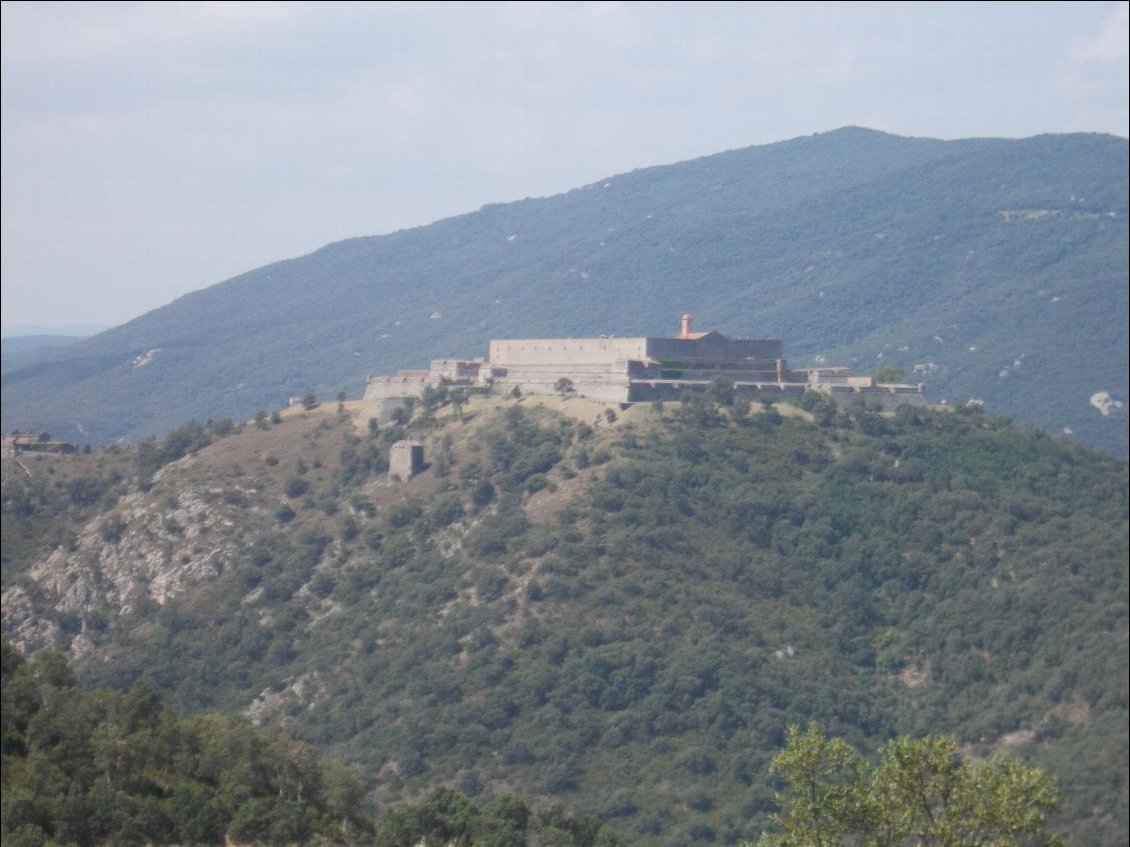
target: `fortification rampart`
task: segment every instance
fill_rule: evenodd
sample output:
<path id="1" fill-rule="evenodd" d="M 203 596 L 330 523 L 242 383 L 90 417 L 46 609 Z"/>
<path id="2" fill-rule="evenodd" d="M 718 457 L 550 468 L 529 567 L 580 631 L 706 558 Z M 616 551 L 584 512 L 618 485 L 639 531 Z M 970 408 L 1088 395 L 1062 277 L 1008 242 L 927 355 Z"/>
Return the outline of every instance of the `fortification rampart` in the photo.
<path id="1" fill-rule="evenodd" d="M 647 357 L 659 360 L 676 360 L 688 362 L 721 362 L 770 361 L 782 359 L 782 343 L 776 340 L 732 339 L 714 332 L 695 338 L 646 338 Z"/>
<path id="2" fill-rule="evenodd" d="M 480 358 L 471 360 L 453 359 L 440 359 L 431 361 L 429 373 L 440 380 L 450 383 L 477 384 L 481 381 L 484 361 Z"/>
<path id="3" fill-rule="evenodd" d="M 403 373 L 391 376 L 371 375 L 367 381 L 364 399 L 368 400 L 375 399 L 422 397 L 427 387 L 435 387 L 438 383 L 438 378 L 433 380 L 430 375 L 407 375 Z"/>
<path id="4" fill-rule="evenodd" d="M 595 339 L 543 339 L 491 340 L 489 347 L 489 360 L 491 364 L 500 367 L 544 365 L 566 366 L 583 365 L 614 365 L 618 362 L 635 359 L 640 360 L 648 358 L 646 338 L 599 338 Z"/>
<path id="5" fill-rule="evenodd" d="M 630 387 L 629 402 L 677 401 L 688 394 L 703 394 L 711 390 L 714 385 L 714 380 L 695 379 L 658 379 L 643 381 L 633 381 Z M 777 402 L 791 396 L 798 397 L 804 393 L 807 387 L 804 383 L 787 383 L 742 381 L 733 383 L 734 396 L 745 400 Z"/>
<path id="6" fill-rule="evenodd" d="M 889 409 L 907 403 L 924 404 L 923 385 L 877 385 L 872 378 L 855 376 L 846 368 L 789 369 L 779 340 L 731 339 L 716 332 L 691 333 L 691 315 L 683 315 L 681 333 L 675 337 L 491 340 L 488 359 L 436 359 L 428 371 L 401 371 L 393 376 L 369 376 L 365 399 L 421 397 L 428 387 L 493 384 L 505 393 L 517 388 L 523 394 L 555 394 L 564 378 L 576 393 L 604 402 L 621 404 L 658 399 L 677 399 L 681 393 L 705 391 L 715 379 L 731 381 L 740 396 L 772 399 L 809 390 L 822 390 L 838 402 L 852 403 L 864 400 Z"/>
<path id="7" fill-rule="evenodd" d="M 505 368 L 494 378 L 494 384 L 504 394 L 516 387 L 522 394 L 545 395 L 558 393 L 558 384 L 563 379 L 567 379 L 577 394 L 608 403 L 627 403 L 631 381 L 629 374 L 629 362 L 621 361 L 608 366 L 596 364 L 540 365 L 522 365 Z"/>
<path id="8" fill-rule="evenodd" d="M 363 399 L 421 398 L 428 388 L 436 389 L 442 385 L 468 387 L 486 384 L 494 373 L 484 360 L 439 359 L 431 361 L 429 370 L 400 370 L 394 375 L 369 375 Z"/>

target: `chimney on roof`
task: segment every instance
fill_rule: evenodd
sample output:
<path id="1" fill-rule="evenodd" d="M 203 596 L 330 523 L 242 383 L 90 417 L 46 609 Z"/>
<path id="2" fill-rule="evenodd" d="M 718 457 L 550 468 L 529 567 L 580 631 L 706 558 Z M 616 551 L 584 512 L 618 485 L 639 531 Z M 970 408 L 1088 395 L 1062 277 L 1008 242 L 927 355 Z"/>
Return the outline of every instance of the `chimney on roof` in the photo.
<path id="1" fill-rule="evenodd" d="M 681 331 L 680 338 L 686 338 L 690 335 L 691 331 L 693 316 L 689 313 L 684 313 L 681 318 Z"/>

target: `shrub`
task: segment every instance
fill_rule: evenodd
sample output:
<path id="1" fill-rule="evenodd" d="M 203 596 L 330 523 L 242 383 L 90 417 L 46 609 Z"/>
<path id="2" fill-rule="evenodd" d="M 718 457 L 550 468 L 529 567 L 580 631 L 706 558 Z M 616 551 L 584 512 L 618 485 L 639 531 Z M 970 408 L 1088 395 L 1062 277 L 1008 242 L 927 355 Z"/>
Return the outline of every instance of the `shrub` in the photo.
<path id="1" fill-rule="evenodd" d="M 310 486 L 308 481 L 299 477 L 293 477 L 286 483 L 284 491 L 287 497 L 296 498 L 302 496 L 309 490 Z"/>

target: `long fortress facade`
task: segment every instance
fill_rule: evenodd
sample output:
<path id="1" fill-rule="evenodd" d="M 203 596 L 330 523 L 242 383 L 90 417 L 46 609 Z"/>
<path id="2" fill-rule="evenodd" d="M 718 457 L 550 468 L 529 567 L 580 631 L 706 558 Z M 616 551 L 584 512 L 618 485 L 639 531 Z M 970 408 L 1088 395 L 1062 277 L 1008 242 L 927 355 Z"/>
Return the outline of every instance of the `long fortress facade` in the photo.
<path id="1" fill-rule="evenodd" d="M 719 377 L 732 383 L 737 397 L 773 401 L 815 390 L 829 394 L 837 402 L 863 401 L 889 409 L 906 404 L 924 405 L 924 385 L 878 384 L 870 377 L 852 375 L 847 367 L 789 369 L 779 340 L 733 339 L 714 331 L 694 332 L 691 314 L 682 315 L 680 333 L 673 337 L 621 337 L 491 340 L 487 358 L 432 360 L 429 370 L 402 370 L 394 375 L 369 375 L 364 398 L 393 400 L 422 396 L 426 389 L 491 386 L 505 394 L 517 388 L 523 395 L 560 394 L 560 381 L 566 378 L 577 395 L 607 403 L 624 405 L 657 400 L 678 400 L 689 392 L 705 392 Z"/>

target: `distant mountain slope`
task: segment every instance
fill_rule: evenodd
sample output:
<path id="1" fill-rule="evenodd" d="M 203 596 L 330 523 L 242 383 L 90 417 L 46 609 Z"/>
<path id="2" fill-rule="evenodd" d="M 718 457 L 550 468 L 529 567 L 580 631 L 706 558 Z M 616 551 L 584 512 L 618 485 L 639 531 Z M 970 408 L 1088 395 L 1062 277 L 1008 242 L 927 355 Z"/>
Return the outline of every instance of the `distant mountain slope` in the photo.
<path id="1" fill-rule="evenodd" d="M 896 364 L 928 383 L 930 398 L 955 402 L 982 399 L 989 409 L 1126 454 L 1127 398 L 1128 141 L 1091 134 L 941 142 L 851 128 L 617 176 L 555 197 L 492 206 L 417 229 L 335 243 L 304 257 L 276 263 L 195 293 L 85 342 L 3 371 L 3 427 L 50 429 L 72 439 L 106 440 L 160 432 L 190 417 L 208 418 L 272 408 L 304 390 L 361 392 L 366 373 L 422 364 L 431 357 L 484 355 L 490 337 L 674 333 L 679 313 L 693 311 L 699 325 L 738 335 L 782 338 L 793 363 Z"/>
<path id="2" fill-rule="evenodd" d="M 904 407 L 895 418 L 835 408 L 810 396 L 807 409 L 639 405 L 609 419 L 595 402 L 477 397 L 461 409 L 420 403 L 408 428 L 368 426 L 372 403 L 292 410 L 239 431 L 185 426 L 162 443 L 82 454 L 3 458 L 3 624 L 21 647 L 55 644 L 70 651 L 83 683 L 125 689 L 143 679 L 183 709 L 230 709 L 275 722 L 356 768 L 381 807 L 450 782 L 480 801 L 505 790 L 601 816 L 637 845 L 732 845 L 758 835 L 775 805 L 768 764 L 788 725 L 813 721 L 869 750 L 893 734 L 953 733 L 967 755 L 1016 754 L 1057 774 L 1065 799 L 1055 823 L 1074 844 L 1118 847 L 1127 841 L 1127 464 L 964 407 L 951 413 Z M 428 468 L 406 485 L 386 480 L 389 446 L 406 436 L 425 442 Z"/>
<path id="3" fill-rule="evenodd" d="M 88 336 L 75 336 L 43 334 L 11 337 L 0 340 L 0 352 L 5 358 L 5 367 L 10 366 L 9 356 L 18 355 L 51 347 L 61 347 L 82 339 Z"/>

